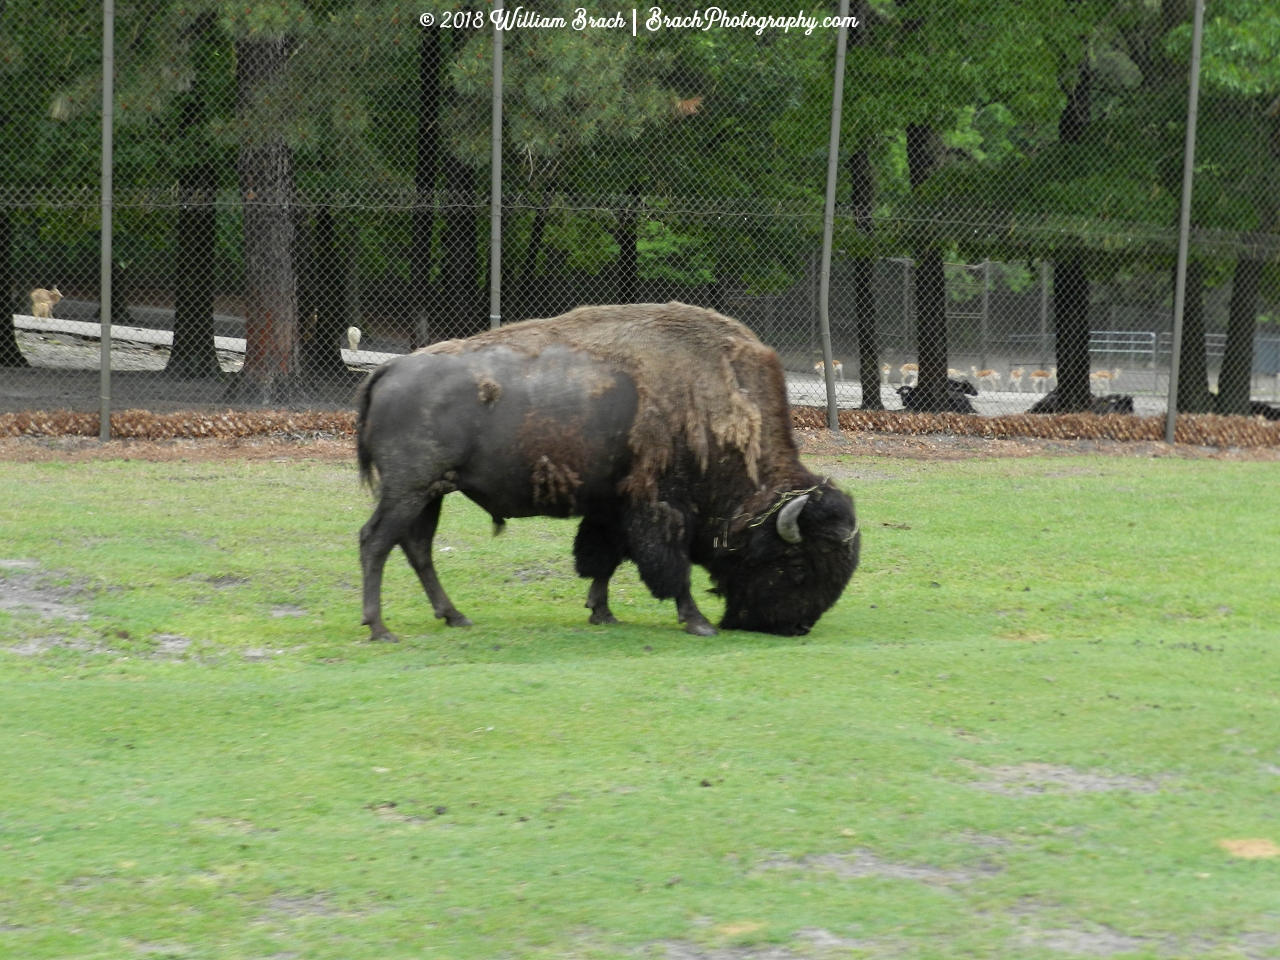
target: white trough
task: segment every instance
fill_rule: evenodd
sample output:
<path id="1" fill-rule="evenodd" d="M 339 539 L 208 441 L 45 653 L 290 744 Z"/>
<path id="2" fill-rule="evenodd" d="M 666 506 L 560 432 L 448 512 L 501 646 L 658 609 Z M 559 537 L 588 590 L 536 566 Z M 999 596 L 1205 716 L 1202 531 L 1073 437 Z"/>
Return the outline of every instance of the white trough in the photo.
<path id="1" fill-rule="evenodd" d="M 13 316 L 14 328 L 36 332 L 63 333 L 86 339 L 99 340 L 101 335 L 101 325 L 96 323 L 39 317 L 18 314 Z M 111 338 L 116 341 L 171 347 L 173 342 L 172 331 L 112 324 L 111 329 Z M 366 366 L 377 366 L 399 354 L 365 351 L 353 351 L 341 347 L 341 354 L 344 362 L 351 365 Z M 214 349 L 243 354 L 246 349 L 246 339 L 240 338 L 214 336 Z"/>

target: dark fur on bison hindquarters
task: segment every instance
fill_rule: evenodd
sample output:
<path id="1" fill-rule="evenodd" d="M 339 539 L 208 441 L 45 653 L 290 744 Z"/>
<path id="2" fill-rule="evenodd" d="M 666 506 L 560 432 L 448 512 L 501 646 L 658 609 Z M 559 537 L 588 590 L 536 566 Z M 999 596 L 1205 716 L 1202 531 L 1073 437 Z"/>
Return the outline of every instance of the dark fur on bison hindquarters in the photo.
<path id="1" fill-rule="evenodd" d="M 797 544 L 786 543 L 778 534 L 774 513 L 769 513 L 763 522 L 747 529 L 747 541 L 742 547 L 707 565 L 717 592 L 725 597 L 726 609 L 720 627 L 765 632 L 787 636 L 804 635 L 839 598 L 858 565 L 860 542 L 852 499 L 832 485 L 823 483 L 811 494 L 797 521 L 803 540 Z"/>

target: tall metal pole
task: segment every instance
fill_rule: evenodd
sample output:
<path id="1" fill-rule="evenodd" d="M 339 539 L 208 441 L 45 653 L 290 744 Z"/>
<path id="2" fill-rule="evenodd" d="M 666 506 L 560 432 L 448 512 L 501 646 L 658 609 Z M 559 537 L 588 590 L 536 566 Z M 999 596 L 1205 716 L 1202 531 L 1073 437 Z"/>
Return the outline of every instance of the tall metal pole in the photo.
<path id="1" fill-rule="evenodd" d="M 1204 0 L 1195 0 L 1186 133 L 1184 149 L 1184 163 L 1174 301 L 1173 332 L 1165 437 L 1165 443 L 1175 443 L 1177 408 L 1177 397 L 1185 304 L 1187 267 L 1189 251 L 1189 234 L 1194 171 L 1200 66 L 1204 13 Z M 1204 343 L 1195 345 L 1195 349 L 1204 350 Z"/>
<path id="2" fill-rule="evenodd" d="M 502 28 L 503 0 L 494 0 L 493 73 L 491 132 L 491 229 L 490 252 L 490 329 L 498 329 L 501 325 L 502 161 L 503 73 L 503 32 Z"/>
<path id="3" fill-rule="evenodd" d="M 990 289 L 990 261 L 985 259 L 982 265 L 983 273 L 983 285 L 981 305 L 982 314 L 980 322 L 981 354 L 982 369 L 988 369 L 989 313 Z"/>
<path id="4" fill-rule="evenodd" d="M 114 58 L 114 0 L 103 0 L 103 43 L 102 64 L 103 84 L 101 146 L 100 294 L 100 441 L 110 441 L 111 385 L 112 251 L 113 210 L 113 142 Z"/>
<path id="5" fill-rule="evenodd" d="M 1039 264 L 1040 276 L 1040 299 L 1039 336 L 1039 360 L 1038 365 L 1041 370 L 1045 369 L 1048 362 L 1048 323 L 1049 291 L 1048 287 L 1049 277 L 1049 263 L 1042 259 Z"/>
<path id="6" fill-rule="evenodd" d="M 825 199 L 819 301 L 819 324 L 824 363 L 824 373 L 828 411 L 828 426 L 831 431 L 839 433 L 838 411 L 835 384 L 834 360 L 831 340 L 829 308 L 830 296 L 830 279 L 834 224 L 834 212 L 837 177 L 845 64 L 848 32 L 846 24 L 850 0 L 840 0 L 839 9 L 840 25 L 838 29 Z M 865 382 L 861 385 L 864 391 L 869 388 Z"/>

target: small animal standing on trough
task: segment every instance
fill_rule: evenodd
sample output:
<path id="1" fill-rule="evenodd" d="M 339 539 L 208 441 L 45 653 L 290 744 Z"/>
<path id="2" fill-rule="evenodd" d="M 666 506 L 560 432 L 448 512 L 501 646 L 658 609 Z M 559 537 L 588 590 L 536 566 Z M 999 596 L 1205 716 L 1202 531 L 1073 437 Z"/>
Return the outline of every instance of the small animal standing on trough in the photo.
<path id="1" fill-rule="evenodd" d="M 843 363 L 839 360 L 833 360 L 834 375 L 836 379 L 843 380 Z M 814 364 L 815 371 L 820 375 L 825 377 L 825 361 L 821 360 Z"/>
<path id="2" fill-rule="evenodd" d="M 444 495 L 458 490 L 489 513 L 498 529 L 511 516 L 581 517 L 573 549 L 578 575 L 592 580 L 587 596 L 591 624 L 616 623 L 608 602 L 609 580 L 622 561 L 630 558 L 655 598 L 675 600 L 678 619 L 696 636 L 717 632 L 696 606 L 690 590 L 691 563 L 705 567 L 725 604 L 722 628 L 802 635 L 837 601 L 857 566 L 861 539 L 852 500 L 829 480 L 815 476 L 800 461 L 792 432 L 784 370 L 777 354 L 740 323 L 709 310 L 673 303 L 580 308 L 560 317 L 518 323 L 462 340 L 441 342 L 389 361 L 370 374 L 358 394 L 357 455 L 362 478 L 379 486 L 378 506 L 360 533 L 364 621 L 374 640 L 393 640 L 381 614 L 381 579 L 388 553 L 398 544 L 414 568 L 437 616 L 453 627 L 470 625 L 439 583 L 431 552 Z"/>
<path id="3" fill-rule="evenodd" d="M 347 331 L 348 346 L 351 352 L 358 352 L 359 346 L 362 336 L 361 330 L 358 327 L 350 326 Z"/>
<path id="4" fill-rule="evenodd" d="M 30 292 L 30 298 L 32 302 L 32 316 L 39 318 L 52 318 L 52 309 L 59 303 L 63 296 L 56 286 L 50 289 L 36 288 Z"/>

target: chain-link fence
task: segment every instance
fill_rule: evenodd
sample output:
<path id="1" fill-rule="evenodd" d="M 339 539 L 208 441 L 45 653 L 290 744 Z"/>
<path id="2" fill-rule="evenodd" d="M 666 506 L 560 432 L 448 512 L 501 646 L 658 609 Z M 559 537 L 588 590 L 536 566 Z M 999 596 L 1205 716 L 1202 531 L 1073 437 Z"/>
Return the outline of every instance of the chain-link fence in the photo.
<path id="1" fill-rule="evenodd" d="M 350 0 L 143 0 L 115 12 L 111 388 L 116 408 L 346 407 L 362 374 L 392 355 L 490 326 L 493 7 Z M 855 1 L 845 74 L 829 311 L 838 403 L 843 407 L 949 409 L 991 413 L 1093 409 L 1151 414 L 1164 410 L 1170 374 L 1174 266 L 1188 94 L 1191 9 L 1188 1 Z M 562 3 L 504 11 L 500 311 L 503 322 L 556 314 L 582 304 L 679 300 L 716 309 L 744 321 L 784 358 L 795 404 L 825 405 L 819 308 L 823 206 L 836 43 L 835 8 L 802 13 L 771 0 L 742 13 L 689 5 L 612 9 Z M 98 409 L 100 392 L 103 7 L 10 0 L 0 5 L 0 283 L 12 305 L 0 327 L 0 410 Z M 1214 0 L 1206 23 L 1178 408 L 1257 415 L 1280 390 L 1280 24 L 1261 0 Z"/>

